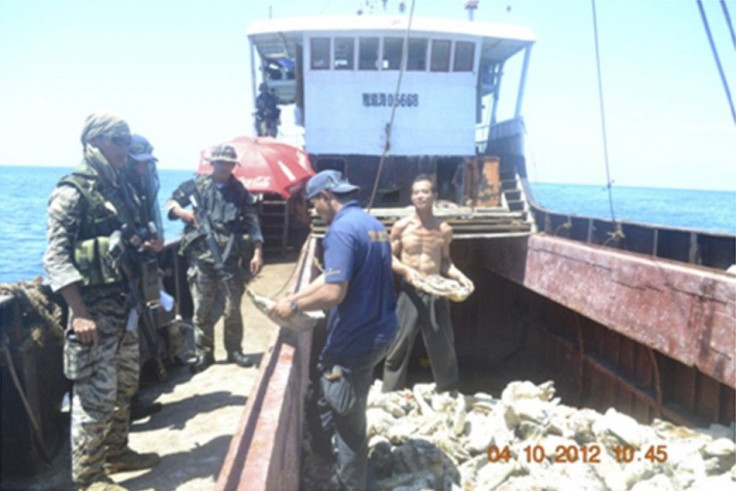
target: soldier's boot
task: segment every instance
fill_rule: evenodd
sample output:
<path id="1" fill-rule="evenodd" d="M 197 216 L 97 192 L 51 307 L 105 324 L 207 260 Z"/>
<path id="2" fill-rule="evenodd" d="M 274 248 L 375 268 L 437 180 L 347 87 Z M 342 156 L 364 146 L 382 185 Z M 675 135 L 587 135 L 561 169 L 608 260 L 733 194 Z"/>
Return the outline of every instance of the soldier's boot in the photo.
<path id="1" fill-rule="evenodd" d="M 256 364 L 255 358 L 244 354 L 240 351 L 235 350 L 227 352 L 227 363 L 234 363 L 241 367 L 250 367 Z"/>
<path id="2" fill-rule="evenodd" d="M 149 468 L 154 466 L 159 463 L 160 459 L 159 455 L 155 453 L 138 453 L 127 447 L 123 454 L 107 458 L 104 467 L 105 473 L 109 475 L 118 472 L 138 470 Z"/>
<path id="3" fill-rule="evenodd" d="M 117 484 L 108 478 L 104 478 L 93 482 L 87 485 L 79 487 L 80 491 L 127 491 L 127 488 Z"/>

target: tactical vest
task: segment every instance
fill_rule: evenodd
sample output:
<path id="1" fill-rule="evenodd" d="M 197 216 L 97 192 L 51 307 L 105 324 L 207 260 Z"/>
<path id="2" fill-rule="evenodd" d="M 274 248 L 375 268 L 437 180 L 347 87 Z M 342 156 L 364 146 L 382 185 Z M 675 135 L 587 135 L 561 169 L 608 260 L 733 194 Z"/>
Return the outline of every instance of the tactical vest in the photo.
<path id="1" fill-rule="evenodd" d="M 126 223 L 140 223 L 140 217 L 131 215 L 131 211 L 135 212 L 136 207 L 127 205 L 120 189 L 115 188 L 105 180 L 100 178 L 93 167 L 84 162 L 71 174 L 60 179 L 57 186 L 69 185 L 75 188 L 82 195 L 83 210 L 82 217 L 73 253 L 73 263 L 83 277 L 83 286 L 93 286 L 113 284 L 125 280 L 122 271 L 111 268 L 106 259 L 109 249 L 109 237 L 114 231 L 118 230 Z"/>
<path id="2" fill-rule="evenodd" d="M 190 180 L 184 191 L 190 193 L 196 192 L 200 207 L 207 211 L 214 226 L 215 238 L 225 262 L 247 257 L 252 254 L 252 246 L 249 236 L 244 228 L 243 217 L 238 205 L 246 199 L 247 191 L 241 186 L 235 186 L 237 193 L 235 203 L 224 199 L 222 193 L 218 191 L 214 182 L 209 174 Z M 199 233 L 192 224 L 186 224 L 180 246 L 180 253 L 195 258 L 200 261 L 214 261 L 204 236 Z"/>

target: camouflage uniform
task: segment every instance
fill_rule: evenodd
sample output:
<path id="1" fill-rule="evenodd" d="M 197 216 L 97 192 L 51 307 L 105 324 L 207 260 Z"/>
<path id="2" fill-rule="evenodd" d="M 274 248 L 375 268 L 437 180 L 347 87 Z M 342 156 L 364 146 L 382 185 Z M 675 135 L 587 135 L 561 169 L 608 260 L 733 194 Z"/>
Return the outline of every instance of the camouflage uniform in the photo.
<path id="1" fill-rule="evenodd" d="M 246 283 L 250 276 L 248 265 L 250 249 L 249 242 L 264 242 L 251 194 L 233 176 L 219 189 L 210 175 L 183 182 L 165 204 L 168 212 L 177 204 L 182 207 L 189 205 L 191 196 L 196 196 L 200 207 L 208 213 L 212 221 L 223 258 L 224 274 L 219 274 L 216 270 L 213 257 L 204 237 L 190 223 L 185 226 L 181 250 L 189 260 L 188 278 L 194 304 L 194 324 L 197 338 L 196 343 L 199 350 L 212 353 L 214 349 L 215 300 L 219 291 L 224 292 L 224 344 L 228 353 L 241 351 L 243 328 L 240 306 Z M 249 234 L 249 241 L 242 237 Z"/>
<path id="2" fill-rule="evenodd" d="M 64 349 L 64 373 L 73 383 L 71 419 L 72 477 L 75 483 L 82 486 L 105 478 L 103 466 L 106 459 L 123 454 L 127 449 L 129 425 L 128 418 L 130 398 L 137 390 L 139 371 L 139 343 L 137 330 L 126 331 L 126 323 L 132 305 L 127 284 L 122 278 L 108 278 L 109 283 L 83 286 L 89 282 L 89 276 L 83 275 L 75 256 L 75 245 L 86 239 L 107 236 L 120 225 L 117 215 L 125 204 L 122 183 L 110 184 L 117 174 L 108 164 L 97 161 L 87 152 L 85 160 L 78 170 L 87 176 L 79 181 L 102 184 L 91 191 L 105 200 L 105 206 L 93 206 L 89 201 L 88 196 L 66 178 L 62 179 L 49 200 L 47 231 L 48 247 L 43 260 L 48 282 L 55 292 L 76 283 L 89 314 L 97 325 L 98 345 L 83 344 L 76 339 L 70 316 Z M 129 208 L 125 213 L 136 211 Z"/>

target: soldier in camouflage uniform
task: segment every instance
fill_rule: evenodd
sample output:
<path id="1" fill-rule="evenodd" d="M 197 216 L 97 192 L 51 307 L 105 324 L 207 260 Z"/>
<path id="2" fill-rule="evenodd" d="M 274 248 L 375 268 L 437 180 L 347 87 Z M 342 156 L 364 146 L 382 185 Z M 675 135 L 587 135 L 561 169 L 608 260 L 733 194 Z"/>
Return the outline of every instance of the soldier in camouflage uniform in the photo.
<path id="1" fill-rule="evenodd" d="M 140 199 L 145 217 L 144 222 L 153 222 L 157 231 L 157 236 L 150 241 L 152 248 L 155 252 L 162 251 L 164 244 L 164 231 L 160 207 L 157 200 L 160 183 L 156 165 L 158 159 L 153 156 L 153 147 L 146 138 L 138 134 L 132 134 L 126 169 L 126 177 L 133 186 Z"/>
<path id="2" fill-rule="evenodd" d="M 86 119 L 81 138 L 84 151 L 83 161 L 71 175 L 62 178 L 50 197 L 48 212 L 48 245 L 43 262 L 51 288 L 61 293 L 70 309 L 64 349 L 64 373 L 73 383 L 71 418 L 71 444 L 72 478 L 80 489 L 123 489 L 105 476 L 114 472 L 152 467 L 160 460 L 157 454 L 138 454 L 128 447 L 128 416 L 130 397 L 137 389 L 139 369 L 139 341 L 132 315 L 131 291 L 123 274 L 116 265 L 105 260 L 109 248 L 114 248 L 110 235 L 126 226 L 142 228 L 139 217 L 139 202 L 120 171 L 126 160 L 131 137 L 127 123 L 114 114 L 96 112 Z"/>
<path id="3" fill-rule="evenodd" d="M 146 138 L 138 134 L 132 134 L 128 157 L 125 168 L 125 176 L 135 190 L 141 202 L 143 221 L 154 225 L 157 233 L 149 240 L 151 252 L 160 252 L 164 246 L 164 232 L 160 207 L 157 199 L 160 183 L 156 165 L 158 159 L 153 156 L 153 147 Z M 130 420 L 135 421 L 159 412 L 162 408 L 162 404 L 157 402 L 153 403 L 143 402 L 137 393 L 131 397 Z M 145 353 L 144 349 L 152 351 L 151 343 L 155 344 L 159 338 L 159 334 L 157 330 L 151 333 L 155 340 L 147 339 L 145 335 L 140 335 L 142 353 Z M 142 317 L 139 330 L 146 329 L 145 321 Z M 159 325 L 153 324 L 154 329 L 158 329 Z"/>
<path id="4" fill-rule="evenodd" d="M 218 291 L 225 295 L 224 318 L 224 340 L 228 361 L 246 367 L 255 365 L 254 359 L 242 353 L 243 326 L 240 305 L 247 280 L 259 272 L 263 264 L 262 255 L 263 238 L 251 195 L 239 181 L 232 175 L 235 165 L 239 165 L 235 149 L 229 145 L 220 145 L 214 149 L 209 160 L 214 168 L 212 174 L 183 182 L 166 202 L 166 209 L 170 219 L 178 218 L 186 222 L 181 247 L 189 262 L 188 277 L 194 303 L 194 324 L 196 332 L 197 360 L 191 367 L 196 374 L 214 363 L 214 307 Z M 206 225 L 211 227 L 211 236 L 207 236 Z M 198 223 L 204 217 L 209 223 Z M 184 209 L 191 203 L 193 210 Z"/>

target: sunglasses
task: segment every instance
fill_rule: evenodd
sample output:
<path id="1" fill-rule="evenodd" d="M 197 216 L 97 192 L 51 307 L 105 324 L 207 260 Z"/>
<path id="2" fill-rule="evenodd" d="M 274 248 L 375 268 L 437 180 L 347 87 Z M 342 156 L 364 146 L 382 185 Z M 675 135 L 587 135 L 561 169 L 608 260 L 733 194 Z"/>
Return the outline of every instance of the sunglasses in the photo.
<path id="1" fill-rule="evenodd" d="M 119 136 L 107 136 L 106 138 L 112 143 L 117 146 L 130 146 L 131 142 L 131 138 L 130 135 L 121 135 Z"/>
<path id="2" fill-rule="evenodd" d="M 141 144 L 131 144 L 128 152 L 132 155 L 150 154 L 153 152 L 153 148 L 151 145 Z"/>

